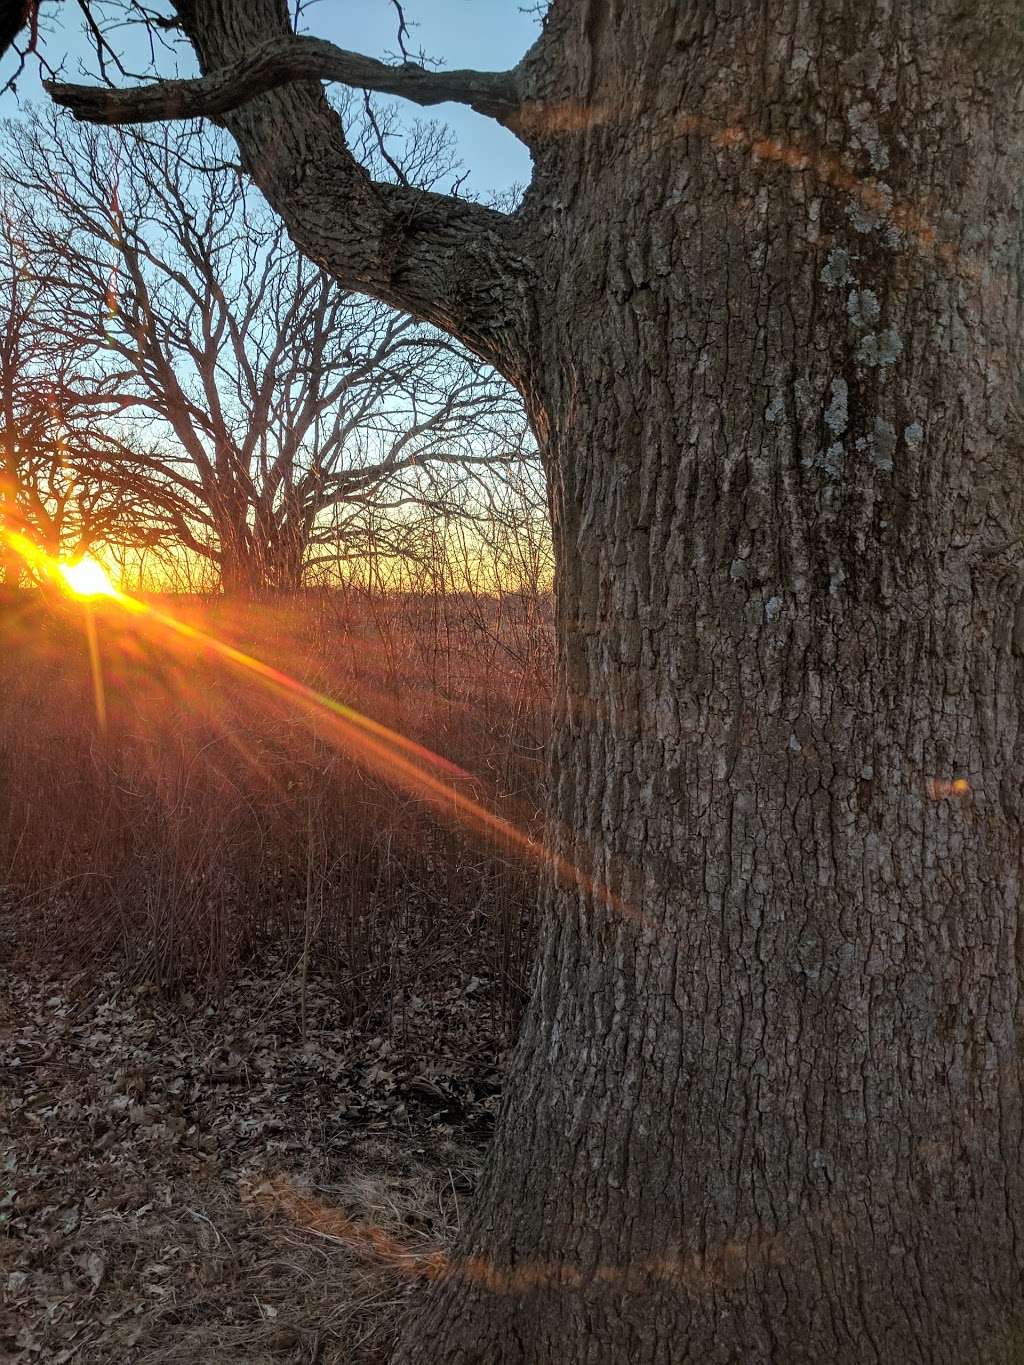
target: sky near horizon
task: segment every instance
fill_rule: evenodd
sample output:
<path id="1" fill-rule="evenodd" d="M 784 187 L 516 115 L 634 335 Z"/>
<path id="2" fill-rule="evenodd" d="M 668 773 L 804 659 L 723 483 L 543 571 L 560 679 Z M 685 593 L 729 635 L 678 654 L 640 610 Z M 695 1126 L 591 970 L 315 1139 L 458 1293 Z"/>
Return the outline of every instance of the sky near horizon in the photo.
<path id="1" fill-rule="evenodd" d="M 403 6 L 411 31 L 405 43 L 414 56 L 421 49 L 431 58 L 441 58 L 447 68 L 505 69 L 515 64 L 536 38 L 540 26 L 535 15 L 524 11 L 525 0 L 404 0 Z M 426 109 L 397 100 L 407 118 L 436 119 L 448 123 L 456 133 L 458 153 L 468 174 L 465 190 L 484 196 L 528 183 L 531 174 L 529 154 L 508 130 L 462 106 L 445 104 Z M 359 4 L 338 0 L 320 0 L 306 10 L 305 29 L 340 46 L 386 60 L 397 55 L 397 15 L 389 0 L 359 0 Z M 64 20 L 51 9 L 45 46 L 47 57 L 56 66 L 55 53 L 67 51 L 63 74 L 66 80 L 88 80 L 96 63 L 77 18 Z M 16 116 L 23 101 L 39 102 L 46 98 L 40 87 L 37 64 L 30 59 L 14 93 L 0 95 L 0 119 Z M 157 60 L 160 74 L 173 75 L 174 56 L 158 49 Z M 14 70 L 14 58 L 9 54 L 0 71 L 0 84 Z M 138 44 L 125 40 L 126 66 L 128 52 Z M 138 55 L 134 63 L 140 71 L 146 58 Z M 179 74 L 192 74 L 184 65 Z"/>

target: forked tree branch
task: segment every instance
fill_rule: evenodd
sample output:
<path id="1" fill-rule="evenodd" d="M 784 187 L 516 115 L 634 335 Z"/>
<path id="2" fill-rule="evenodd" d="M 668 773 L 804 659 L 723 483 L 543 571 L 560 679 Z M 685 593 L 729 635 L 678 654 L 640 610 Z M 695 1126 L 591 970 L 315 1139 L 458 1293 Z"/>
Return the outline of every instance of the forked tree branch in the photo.
<path id="1" fill-rule="evenodd" d="M 502 122 L 514 121 L 526 86 L 524 63 L 508 73 L 435 72 L 407 63 L 395 67 L 345 51 L 328 42 L 295 34 L 286 0 L 172 0 L 182 29 L 196 53 L 202 75 L 190 81 L 165 81 L 129 90 L 50 84 L 51 96 L 90 122 L 132 122 L 205 116 L 217 118 L 236 139 L 245 168 L 282 218 L 296 246 L 344 285 L 430 322 L 454 336 L 522 387 L 531 360 L 529 316 L 534 289 L 532 243 L 524 239 L 514 218 L 475 203 L 405 186 L 374 182 L 348 146 L 342 121 L 318 82 L 326 78 L 406 97 L 423 104 L 455 99 Z"/>
<path id="2" fill-rule="evenodd" d="M 220 116 L 264 93 L 294 81 L 314 79 L 340 82 L 353 87 L 405 98 L 425 107 L 448 101 L 463 104 L 505 125 L 520 105 L 515 69 L 503 72 L 457 71 L 433 71 L 412 62 L 392 66 L 312 36 L 280 35 L 261 42 L 235 61 L 196 79 L 159 81 L 154 84 L 123 89 L 77 85 L 52 81 L 43 83 L 51 97 L 81 119 L 96 123 L 133 123 Z"/>

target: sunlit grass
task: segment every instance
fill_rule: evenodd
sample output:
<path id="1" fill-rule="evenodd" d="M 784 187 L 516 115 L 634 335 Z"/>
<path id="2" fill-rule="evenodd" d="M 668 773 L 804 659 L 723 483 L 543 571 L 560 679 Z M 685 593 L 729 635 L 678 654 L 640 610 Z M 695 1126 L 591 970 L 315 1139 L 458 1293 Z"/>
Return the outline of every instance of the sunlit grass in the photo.
<path id="1" fill-rule="evenodd" d="M 415 799 L 398 772 L 344 742 L 333 717 L 213 651 L 108 598 L 83 600 L 53 584 L 53 592 L 25 593 L 0 614 L 0 767 L 9 799 L 0 815 L 0 862 L 15 896 L 26 900 L 20 940 L 91 962 L 123 948 L 131 966 L 161 983 L 204 982 L 267 950 L 285 970 L 304 943 L 319 966 L 349 983 L 345 1005 L 355 1013 L 396 987 L 456 970 L 497 982 L 493 1006 L 509 1028 L 518 1016 L 534 928 L 538 861 L 469 828 L 450 801 Z M 485 633 L 461 597 L 336 591 L 257 602 L 183 596 L 144 603 L 337 699 L 412 743 L 446 755 L 451 786 L 501 812 L 542 848 L 540 812 L 548 718 L 549 619 L 488 610 Z M 97 699 L 88 639 L 91 623 L 102 655 L 102 692 Z M 533 661 L 524 681 L 503 650 L 506 641 Z"/>
<path id="2" fill-rule="evenodd" d="M 90 653 L 97 718 L 101 731 L 107 731 L 107 703 L 93 618 L 94 603 L 104 607 L 104 619 L 127 626 L 165 651 L 184 649 L 195 656 L 216 659 L 234 673 L 245 675 L 285 702 L 293 713 L 305 720 L 326 743 L 384 779 L 390 785 L 432 808 L 436 813 L 493 846 L 500 854 L 511 855 L 531 866 L 550 868 L 564 885 L 574 885 L 625 918 L 641 921 L 642 916 L 605 886 L 521 825 L 498 812 L 495 792 L 480 800 L 463 789 L 471 775 L 440 754 L 271 664 L 151 603 L 118 590 L 99 561 L 87 558 L 71 563 L 57 559 L 20 534 L 8 534 L 8 541 L 34 571 L 87 603 Z"/>

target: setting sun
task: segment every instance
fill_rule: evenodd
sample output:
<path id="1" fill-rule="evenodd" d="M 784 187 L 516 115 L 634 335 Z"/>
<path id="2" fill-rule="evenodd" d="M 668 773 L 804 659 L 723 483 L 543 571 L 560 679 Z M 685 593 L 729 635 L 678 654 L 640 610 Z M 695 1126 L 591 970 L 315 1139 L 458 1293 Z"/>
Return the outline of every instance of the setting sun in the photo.
<path id="1" fill-rule="evenodd" d="M 61 564 L 58 569 L 64 584 L 74 595 L 85 598 L 116 595 L 117 591 L 103 566 L 92 557 L 85 557 L 72 564 Z"/>

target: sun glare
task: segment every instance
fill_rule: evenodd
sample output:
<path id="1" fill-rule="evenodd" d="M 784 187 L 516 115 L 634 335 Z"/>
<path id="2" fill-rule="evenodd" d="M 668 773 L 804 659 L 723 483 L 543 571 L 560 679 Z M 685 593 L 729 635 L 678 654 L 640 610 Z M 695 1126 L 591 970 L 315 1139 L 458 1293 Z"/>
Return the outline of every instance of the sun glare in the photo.
<path id="1" fill-rule="evenodd" d="M 116 590 L 103 566 L 97 561 L 89 557 L 85 557 L 71 564 L 63 563 L 59 565 L 59 573 L 67 589 L 76 596 L 87 598 L 116 595 Z"/>
<path id="2" fill-rule="evenodd" d="M 334 743 L 419 798 L 462 820 L 463 824 L 497 843 L 501 849 L 516 848 L 531 861 L 540 860 L 552 866 L 560 878 L 573 883 L 600 899 L 616 913 L 645 925 L 645 917 L 623 902 L 609 887 L 592 880 L 586 873 L 515 824 L 458 788 L 451 779 L 464 780 L 468 774 L 433 751 L 274 667 L 116 587 L 101 563 L 87 556 L 73 562 L 60 562 L 19 532 L 0 533 L 15 552 L 40 575 L 58 582 L 69 594 L 82 599 L 109 598 L 125 613 L 167 640 L 177 638 L 260 680 L 270 692 L 285 698 L 323 726 L 327 721 Z M 106 732 L 106 704 L 96 624 L 90 611 L 85 616 L 99 727 Z"/>

